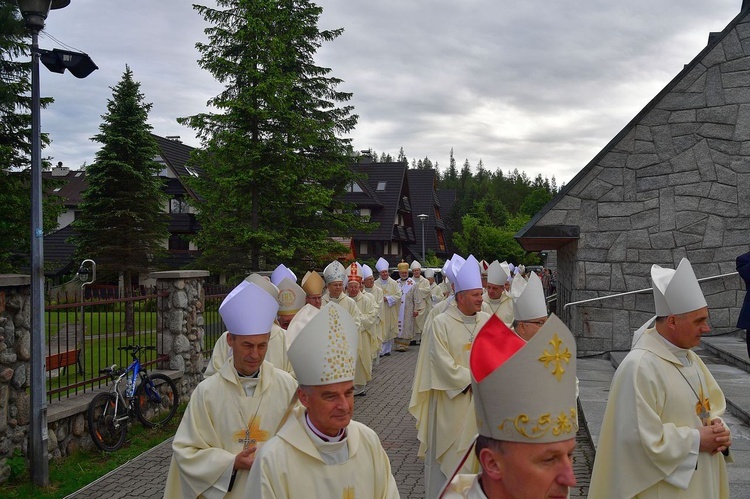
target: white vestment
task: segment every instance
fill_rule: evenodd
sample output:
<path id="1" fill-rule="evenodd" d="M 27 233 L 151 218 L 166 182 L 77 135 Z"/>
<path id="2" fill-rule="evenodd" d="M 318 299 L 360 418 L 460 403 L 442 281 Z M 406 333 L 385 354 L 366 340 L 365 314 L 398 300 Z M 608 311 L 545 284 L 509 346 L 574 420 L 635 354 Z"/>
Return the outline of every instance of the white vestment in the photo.
<path id="1" fill-rule="evenodd" d="M 296 390 L 297 383 L 289 374 L 276 368 L 267 362 L 263 362 L 258 378 L 239 377 L 231 361 L 225 363 L 217 374 L 206 379 L 195 388 L 173 440 L 173 454 L 168 474 L 164 497 L 170 499 L 193 497 L 242 497 L 248 473 L 245 469 L 237 471 L 231 492 L 227 492 L 236 455 L 243 450 L 246 440 L 254 440 L 259 449 L 273 436 Z"/>
<path id="2" fill-rule="evenodd" d="M 398 284 L 392 278 L 388 277 L 385 281 L 378 279 L 375 280 L 375 286 L 378 286 L 383 292 L 383 301 L 384 305 L 382 311 L 382 316 L 384 323 L 383 341 L 385 342 L 394 339 L 398 334 L 398 319 L 401 296 L 401 290 Z"/>
<path id="3" fill-rule="evenodd" d="M 373 355 L 372 350 L 373 344 L 377 344 L 377 337 L 375 331 L 375 327 L 378 320 L 378 315 L 379 307 L 370 294 L 360 293 L 353 299 L 360 312 L 361 322 L 359 334 L 358 355 L 355 366 L 355 375 L 354 382 L 355 386 L 364 386 L 372 377 L 372 365 Z"/>
<path id="4" fill-rule="evenodd" d="M 255 498 L 316 499 L 320 498 L 331 499 L 384 499 L 399 498 L 399 493 L 391 469 L 389 460 L 376 433 L 361 423 L 351 421 L 346 430 L 346 460 L 337 459 L 330 465 L 332 456 L 326 456 L 323 451 L 325 443 L 309 434 L 305 419 L 306 409 L 298 405 L 275 437 L 268 442 L 257 456 L 246 485 L 244 497 Z"/>
<path id="5" fill-rule="evenodd" d="M 414 380 L 415 386 L 409 410 L 418 419 L 418 437 L 420 441 L 420 454 L 425 456 L 427 497 L 435 497 L 440 488 L 456 468 L 474 441 L 477 431 L 472 392 L 468 388 L 471 384 L 469 365 L 469 354 L 473 340 L 490 316 L 483 312 L 478 312 L 473 316 L 464 316 L 456 306 L 446 306 L 445 312 L 435 316 L 426 340 L 421 344 L 427 348 Z M 458 473 L 473 473 L 478 471 L 478 462 L 472 453 L 461 468 Z"/>
<path id="6" fill-rule="evenodd" d="M 398 336 L 395 342 L 398 346 L 402 350 L 408 347 L 410 342 L 413 338 L 414 334 L 414 327 L 412 317 L 413 307 L 413 303 L 409 298 L 409 293 L 415 284 L 412 278 L 410 277 L 406 279 L 399 279 L 397 282 L 401 290 L 401 294 L 398 319 Z"/>
<path id="7" fill-rule="evenodd" d="M 697 430 L 702 424 L 697 412 L 698 397 L 707 398 L 710 405 L 710 419 L 718 418 L 724 413 L 726 404 L 722 391 L 700 357 L 691 351 L 679 349 L 665 341 L 655 329 L 648 329 L 616 371 L 611 386 L 596 454 L 588 497 L 601 498 L 717 499 L 729 497 L 728 480 L 724 455 L 698 452 Z M 685 356 L 685 365 L 676 357 L 675 352 Z"/>
<path id="8" fill-rule="evenodd" d="M 514 317 L 512 297 L 504 291 L 499 299 L 490 299 L 488 295 L 484 295 L 483 300 L 488 305 L 490 312 L 498 317 L 509 328 L 511 329 Z"/>
<path id="9" fill-rule="evenodd" d="M 385 326 L 384 318 L 385 314 L 384 309 L 386 305 L 383 298 L 384 296 L 383 289 L 374 285 L 372 288 L 363 287 L 365 294 L 371 297 L 377 305 L 378 311 L 377 320 L 374 329 L 375 337 L 371 348 L 373 359 L 377 358 L 383 341 Z"/>
<path id="10" fill-rule="evenodd" d="M 443 494 L 442 499 L 488 499 L 481 488 L 480 479 L 481 474 L 458 474 L 453 478 Z"/>

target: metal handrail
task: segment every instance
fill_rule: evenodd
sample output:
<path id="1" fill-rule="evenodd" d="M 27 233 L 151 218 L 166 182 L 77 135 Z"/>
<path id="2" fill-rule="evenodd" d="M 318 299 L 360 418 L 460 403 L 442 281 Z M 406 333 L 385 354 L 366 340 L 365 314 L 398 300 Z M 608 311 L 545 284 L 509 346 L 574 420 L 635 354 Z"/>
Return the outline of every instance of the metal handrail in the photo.
<path id="1" fill-rule="evenodd" d="M 567 309 L 569 306 L 612 298 L 620 297 L 629 295 L 642 293 L 649 292 L 653 291 L 653 287 L 646 288 L 627 292 L 604 296 L 573 302 L 568 303 L 564 305 L 563 309 Z M 721 278 L 731 276 L 737 275 L 739 273 L 735 271 L 735 272 L 720 275 L 697 279 L 698 282 L 702 282 Z"/>

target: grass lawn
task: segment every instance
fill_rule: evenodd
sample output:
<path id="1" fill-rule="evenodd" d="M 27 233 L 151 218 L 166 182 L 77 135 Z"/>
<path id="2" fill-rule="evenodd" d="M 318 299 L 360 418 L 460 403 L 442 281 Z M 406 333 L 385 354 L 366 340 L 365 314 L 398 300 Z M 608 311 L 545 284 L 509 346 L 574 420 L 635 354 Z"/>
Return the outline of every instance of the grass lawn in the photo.
<path id="1" fill-rule="evenodd" d="M 137 422 L 129 428 L 124 447 L 113 453 L 107 453 L 97 450 L 85 451 L 81 450 L 59 461 L 50 461 L 49 473 L 50 477 L 50 486 L 42 489 L 32 484 L 28 469 L 24 469 L 22 473 L 11 477 L 10 481 L 0 486 L 0 497 L 9 499 L 46 498 L 61 498 L 80 489 L 116 468 L 174 435 L 187 404 L 181 404 L 174 418 L 163 428 L 147 429 Z M 13 458 L 19 464 L 22 458 Z M 123 487 L 127 488 L 128 484 L 123 483 Z"/>

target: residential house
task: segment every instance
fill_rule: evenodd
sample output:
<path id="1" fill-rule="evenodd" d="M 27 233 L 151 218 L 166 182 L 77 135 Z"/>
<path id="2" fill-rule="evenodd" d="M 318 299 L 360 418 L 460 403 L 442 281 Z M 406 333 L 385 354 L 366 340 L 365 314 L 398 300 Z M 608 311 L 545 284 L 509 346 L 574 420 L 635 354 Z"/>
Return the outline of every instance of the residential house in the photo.
<path id="1" fill-rule="evenodd" d="M 443 211 L 436 187 L 437 182 L 435 169 L 409 169 L 407 173 L 413 217 L 415 224 L 415 244 L 410 247 L 410 251 L 418 260 L 422 261 L 422 251 L 424 246 L 425 254 L 432 252 L 439 258 L 444 260 L 449 256 L 445 236 L 446 226 L 443 219 Z M 421 215 L 426 215 L 422 221 Z M 422 235 L 424 233 L 424 243 Z"/>
<path id="2" fill-rule="evenodd" d="M 557 310 L 577 337 L 580 354 L 630 349 L 632 333 L 654 314 L 652 293 L 638 293 L 565 307 L 572 302 L 649 288 L 652 263 L 675 268 L 683 257 L 688 257 L 698 278 L 722 277 L 706 281 L 702 286 L 709 306 L 713 331 L 718 333 L 734 331 L 744 291 L 737 276 L 722 276 L 735 271 L 735 258 L 750 249 L 750 77 L 750 2 L 744 1 L 740 14 L 720 33 L 712 34 L 706 47 L 615 136 L 515 237 L 529 251 L 553 250 L 557 251 Z"/>
<path id="3" fill-rule="evenodd" d="M 167 259 L 159 266 L 168 269 L 181 268 L 189 264 L 199 253 L 195 244 L 187 238 L 196 233 L 199 229 L 195 216 L 195 207 L 198 197 L 187 183 L 187 179 L 202 174 L 198 167 L 188 165 L 188 159 L 193 148 L 180 142 L 178 137 L 161 137 L 153 134 L 161 153 L 154 159 L 164 167 L 158 175 L 165 180 L 164 191 L 170 196 L 164 208 L 170 215 L 169 227 L 170 237 L 163 242 L 168 251 Z M 64 212 L 58 217 L 58 230 L 44 237 L 44 254 L 48 277 L 54 277 L 67 274 L 78 266 L 73 262 L 74 246 L 66 241 L 75 233 L 71 225 L 78 214 L 83 192 L 87 186 L 85 170 L 71 170 L 58 163 L 57 167 L 43 173 L 43 177 L 49 177 L 59 181 L 60 185 L 54 188 L 52 193 L 62 198 Z"/>
<path id="4" fill-rule="evenodd" d="M 359 164 L 352 165 L 352 169 L 359 178 L 350 183 L 344 200 L 355 204 L 359 216 L 365 221 L 378 225 L 375 230 L 368 232 L 356 232 L 352 234 L 352 244 L 359 260 L 376 260 L 382 256 L 393 266 L 402 260 L 410 260 L 418 256 L 411 253 L 410 249 L 416 241 L 414 228 L 415 224 L 410 198 L 409 181 L 407 175 L 408 164 L 404 163 L 376 163 L 369 160 L 361 160 Z"/>

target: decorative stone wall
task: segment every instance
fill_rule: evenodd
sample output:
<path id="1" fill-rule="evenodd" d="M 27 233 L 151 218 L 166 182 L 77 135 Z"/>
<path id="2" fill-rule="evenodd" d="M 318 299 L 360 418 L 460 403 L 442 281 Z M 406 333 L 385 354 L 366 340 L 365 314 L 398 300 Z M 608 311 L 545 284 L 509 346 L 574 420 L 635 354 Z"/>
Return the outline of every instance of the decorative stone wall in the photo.
<path id="1" fill-rule="evenodd" d="M 30 395 L 27 390 L 30 385 L 29 361 L 30 357 L 30 276 L 10 275 L 0 275 L 0 484 L 8 479 L 10 471 L 7 461 L 18 450 L 25 454 L 28 444 L 27 435 L 30 423 Z"/>
<path id="2" fill-rule="evenodd" d="M 564 303 L 650 287 L 650 268 L 653 263 L 674 268 L 684 256 L 690 260 L 698 278 L 735 272 L 735 258 L 750 249 L 750 15 L 746 14 L 698 55 L 595 159 L 580 172 L 533 226 L 579 226 L 579 240 L 558 249 L 558 289 L 564 288 L 557 305 L 560 311 Z M 581 354 L 629 348 L 631 332 L 641 326 L 654 312 L 652 294 L 646 293 L 570 307 L 562 314 L 577 337 Z M 714 332 L 733 332 L 744 292 L 738 277 L 708 281 L 701 285 L 708 302 Z"/>
<path id="3" fill-rule="evenodd" d="M 164 352 L 170 354 L 169 369 L 182 372 L 179 389 L 182 400 L 187 401 L 191 392 L 203 378 L 204 361 L 203 356 L 204 319 L 203 315 L 205 299 L 205 294 L 203 286 L 204 278 L 209 276 L 209 271 L 191 270 L 189 271 L 172 271 L 151 273 L 149 277 L 157 280 L 157 288 L 158 292 L 167 291 L 167 297 L 159 298 L 157 322 L 159 328 L 160 342 L 163 346 Z"/>
<path id="4" fill-rule="evenodd" d="M 31 400 L 28 391 L 30 380 L 30 276 L 0 275 L 0 485 L 9 479 L 10 471 L 8 461 L 16 450 L 28 457 Z M 169 354 L 169 364 L 157 367 L 174 379 L 178 387 L 181 401 L 187 402 L 193 389 L 203 378 L 203 365 L 202 348 L 204 319 L 203 314 L 204 299 L 203 280 L 210 274 L 205 271 L 181 271 L 177 272 L 158 272 L 151 275 L 157 279 L 157 288 L 168 293 L 159 299 L 158 314 L 160 352 Z M 90 401 L 98 392 L 88 391 L 73 397 L 47 404 L 48 450 L 50 459 L 62 458 L 79 449 L 93 449 L 94 445 L 89 435 L 85 415 Z"/>

